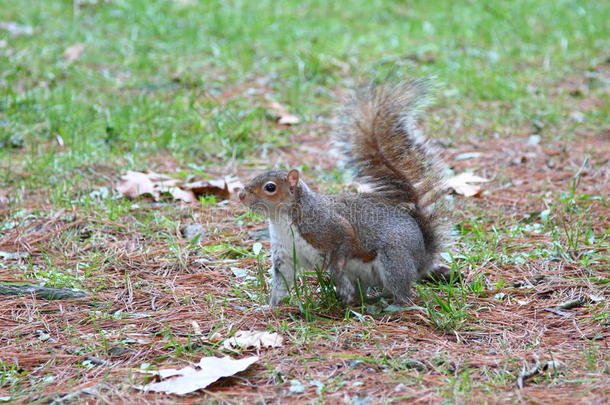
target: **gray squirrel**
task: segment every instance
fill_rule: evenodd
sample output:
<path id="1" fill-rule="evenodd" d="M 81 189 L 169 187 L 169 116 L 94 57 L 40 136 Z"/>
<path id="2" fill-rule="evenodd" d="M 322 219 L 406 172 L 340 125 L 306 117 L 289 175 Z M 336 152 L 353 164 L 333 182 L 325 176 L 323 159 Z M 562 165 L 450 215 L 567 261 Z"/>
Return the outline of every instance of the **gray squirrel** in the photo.
<path id="1" fill-rule="evenodd" d="M 298 170 L 272 170 L 251 179 L 239 193 L 239 199 L 253 211 L 263 214 L 269 219 L 273 270 L 270 306 L 277 306 L 287 296 L 299 267 L 328 269 L 334 281 L 337 295 L 346 305 L 353 304 L 368 287 L 380 287 L 398 303 L 410 303 L 410 285 L 438 268 L 439 255 L 448 240 L 443 197 L 445 179 L 439 155 L 428 141 L 419 134 L 415 126 L 417 115 L 426 99 L 427 82 L 423 79 L 393 84 L 372 85 L 355 93 L 340 114 L 336 137 L 347 160 L 347 166 L 355 171 L 355 180 L 368 186 L 365 192 L 326 195 L 312 191 L 301 178 Z"/>

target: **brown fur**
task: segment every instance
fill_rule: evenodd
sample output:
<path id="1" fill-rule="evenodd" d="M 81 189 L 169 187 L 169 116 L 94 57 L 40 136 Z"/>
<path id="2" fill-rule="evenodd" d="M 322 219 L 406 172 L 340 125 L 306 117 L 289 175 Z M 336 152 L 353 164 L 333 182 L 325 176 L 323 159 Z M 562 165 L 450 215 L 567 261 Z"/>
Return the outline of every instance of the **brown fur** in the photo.
<path id="1" fill-rule="evenodd" d="M 344 219 L 341 220 L 348 223 L 343 227 L 343 233 L 336 234 L 326 233 L 321 235 L 307 232 L 301 232 L 301 235 L 308 243 L 324 252 L 331 253 L 335 246 L 338 238 L 344 238 L 347 236 L 349 239 L 349 243 L 352 247 L 351 256 L 358 258 L 366 263 L 373 261 L 377 255 L 375 251 L 363 249 L 351 225 Z"/>
<path id="2" fill-rule="evenodd" d="M 239 197 L 251 208 L 268 216 L 270 220 L 274 271 L 271 305 L 277 305 L 287 293 L 289 286 L 286 280 L 294 279 L 296 261 L 312 266 L 328 267 L 335 281 L 336 292 L 345 303 L 352 303 L 356 297 L 356 286 L 382 287 L 391 293 L 398 302 L 408 302 L 411 283 L 429 272 L 436 264 L 445 234 L 440 215 L 442 202 L 441 191 L 444 182 L 440 163 L 428 141 L 418 136 L 414 125 L 417 109 L 421 102 L 424 87 L 422 82 L 415 81 L 394 86 L 385 85 L 371 88 L 357 95 L 345 111 L 339 135 L 345 146 L 344 150 L 356 172 L 356 178 L 373 186 L 371 192 L 355 194 L 325 195 L 310 190 L 300 178 L 298 171 L 274 170 L 258 176 L 248 183 Z M 265 184 L 272 180 L 278 187 L 273 193 L 265 192 Z"/>

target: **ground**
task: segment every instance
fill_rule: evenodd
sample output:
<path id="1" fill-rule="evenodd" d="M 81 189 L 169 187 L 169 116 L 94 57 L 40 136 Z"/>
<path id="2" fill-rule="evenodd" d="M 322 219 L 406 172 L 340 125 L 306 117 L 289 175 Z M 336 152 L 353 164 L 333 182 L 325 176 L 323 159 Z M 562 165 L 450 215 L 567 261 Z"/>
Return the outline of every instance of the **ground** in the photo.
<path id="1" fill-rule="evenodd" d="M 76 289 L 88 293 L 86 298 L 54 300 L 0 295 L 0 401 L 22 403 L 457 403 L 605 403 L 610 393 L 610 218 L 610 40 L 610 5 L 604 1 L 358 2 L 223 2 L 116 0 L 24 1 L 2 5 L 0 22 L 0 282 Z M 300 168 L 311 187 L 331 194 L 353 187 L 330 147 L 334 112 L 349 89 L 372 78 L 435 76 L 435 99 L 423 115 L 419 126 L 441 149 L 444 160 L 455 174 L 468 170 L 489 180 L 475 198 L 452 194 L 452 219 L 457 240 L 442 256 L 455 273 L 453 283 L 418 283 L 412 308 L 384 305 L 344 308 L 309 274 L 299 296 L 277 309 L 267 308 L 270 259 L 264 220 L 236 202 L 206 197 L 195 203 L 122 198 L 113 189 L 126 170 L 151 170 L 184 180 L 236 176 L 243 180 L 274 165 Z M 140 370 L 182 367 L 205 356 L 244 357 L 255 353 L 261 358 L 247 370 L 184 398 L 135 389 L 151 379 Z M 221 343 L 241 329 L 277 332 L 284 338 L 282 347 L 228 352 Z M 301 119 L 297 125 L 278 125 L 270 101 L 276 101 Z M 187 240 L 180 230 L 187 224 L 203 224 L 205 235 Z"/>

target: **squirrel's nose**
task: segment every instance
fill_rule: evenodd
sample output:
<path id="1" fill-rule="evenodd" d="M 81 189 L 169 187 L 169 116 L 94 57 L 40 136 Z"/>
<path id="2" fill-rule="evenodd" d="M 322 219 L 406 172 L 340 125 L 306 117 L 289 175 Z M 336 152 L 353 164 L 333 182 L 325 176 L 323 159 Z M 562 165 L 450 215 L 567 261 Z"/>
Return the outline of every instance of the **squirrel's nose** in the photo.
<path id="1" fill-rule="evenodd" d="M 243 189 L 241 189 L 238 194 L 239 200 L 242 201 L 245 199 L 246 195 L 245 190 Z"/>

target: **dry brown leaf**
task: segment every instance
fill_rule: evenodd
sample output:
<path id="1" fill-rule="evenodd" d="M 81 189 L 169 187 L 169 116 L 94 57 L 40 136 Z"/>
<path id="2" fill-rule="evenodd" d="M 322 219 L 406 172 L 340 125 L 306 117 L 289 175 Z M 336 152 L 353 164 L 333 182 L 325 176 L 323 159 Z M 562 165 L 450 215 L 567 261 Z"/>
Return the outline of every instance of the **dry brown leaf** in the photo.
<path id="1" fill-rule="evenodd" d="M 239 330 L 233 337 L 229 338 L 223 342 L 223 346 L 227 349 L 239 348 L 246 349 L 253 347 L 258 349 L 262 347 L 281 347 L 283 343 L 283 337 L 276 333 L 271 333 L 264 331 L 245 331 Z"/>
<path id="2" fill-rule="evenodd" d="M 464 172 L 450 178 L 446 182 L 447 186 L 452 189 L 457 193 L 465 196 L 470 197 L 478 195 L 481 191 L 481 186 L 479 185 L 469 184 L 472 183 L 477 183 L 488 182 L 489 180 L 479 176 L 474 175 L 470 172 Z"/>
<path id="3" fill-rule="evenodd" d="M 195 196 L 212 195 L 217 196 L 223 199 L 230 199 L 230 194 L 227 183 L 223 180 L 202 180 L 198 181 L 189 183 L 183 185 L 184 188 L 194 193 Z"/>
<path id="4" fill-rule="evenodd" d="M 142 172 L 128 171 L 127 174 L 121 177 L 121 182 L 116 186 L 116 190 L 124 197 L 134 199 L 143 195 L 147 195 L 157 200 L 164 194 L 170 194 L 174 200 L 184 201 L 188 203 L 197 202 L 199 197 L 203 195 L 214 195 L 223 199 L 229 199 L 232 192 L 242 186 L 240 182 L 234 178 L 229 177 L 223 180 L 207 180 L 194 182 L 183 184 L 181 180 L 162 174 L 150 171 Z"/>
<path id="5" fill-rule="evenodd" d="M 174 187 L 163 187 L 159 189 L 163 191 L 161 192 L 166 192 L 170 194 L 175 200 L 180 200 L 189 203 L 198 201 L 198 199 L 192 191 L 188 190 L 184 190 L 178 187 L 172 186 Z"/>
<path id="6" fill-rule="evenodd" d="M 275 101 L 269 101 L 269 108 L 273 111 L 276 116 L 278 124 L 287 125 L 295 125 L 300 123 L 300 119 L 296 115 L 292 114 L 282 105 Z"/>
<path id="7" fill-rule="evenodd" d="M 172 178 L 166 175 L 150 172 L 149 177 L 154 184 L 156 189 L 161 193 L 167 193 L 171 195 L 174 200 L 180 200 L 188 203 L 193 202 L 197 202 L 198 200 L 194 193 L 189 190 L 185 190 L 179 187 L 181 182 L 180 180 Z"/>
<path id="8" fill-rule="evenodd" d="M 223 377 L 228 377 L 245 370 L 259 359 L 256 355 L 245 358 L 236 360 L 228 356 L 222 358 L 212 357 L 203 357 L 197 365 L 197 369 L 189 366 L 181 369 L 163 369 L 156 371 L 147 371 L 147 373 L 157 375 L 162 379 L 168 379 L 163 381 L 149 384 L 144 386 L 136 387 L 140 390 L 158 392 L 163 392 L 169 394 L 184 395 L 204 388 Z M 169 379 L 171 377 L 177 377 Z"/>
<path id="9" fill-rule="evenodd" d="M 225 180 L 227 183 L 228 188 L 230 192 L 230 193 L 234 193 L 240 189 L 243 188 L 243 184 L 240 181 L 240 180 L 235 177 L 226 177 Z"/>
<path id="10" fill-rule="evenodd" d="M 80 57 L 85 48 L 85 45 L 81 43 L 77 43 L 65 49 L 63 56 L 66 61 L 66 62 L 70 63 Z"/>
<path id="11" fill-rule="evenodd" d="M 116 186 L 116 190 L 123 196 L 129 198 L 134 199 L 142 195 L 149 195 L 156 199 L 159 197 L 159 191 L 155 189 L 155 185 L 147 173 L 128 171 L 127 174 L 121 177 L 123 181 Z"/>

